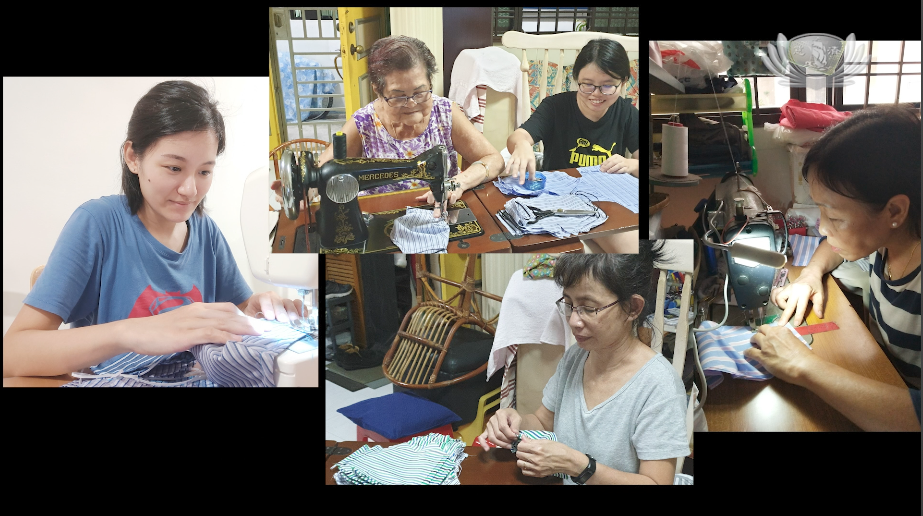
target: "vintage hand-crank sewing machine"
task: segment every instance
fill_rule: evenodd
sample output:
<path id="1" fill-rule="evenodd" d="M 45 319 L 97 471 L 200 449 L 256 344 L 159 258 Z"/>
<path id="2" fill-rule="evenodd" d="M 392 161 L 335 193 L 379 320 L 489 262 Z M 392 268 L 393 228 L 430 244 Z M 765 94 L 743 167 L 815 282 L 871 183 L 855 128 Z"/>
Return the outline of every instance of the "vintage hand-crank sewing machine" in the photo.
<path id="1" fill-rule="evenodd" d="M 460 187 L 456 181 L 446 177 L 450 167 L 449 155 L 445 145 L 438 145 L 414 158 L 408 159 L 346 158 L 346 136 L 338 132 L 333 138 L 334 158 L 320 166 L 316 166 L 314 154 L 307 152 L 283 151 L 279 172 L 283 184 L 282 193 L 284 211 L 290 219 L 298 218 L 300 201 L 307 198 L 308 189 L 317 189 L 320 199 L 320 205 L 316 213 L 320 252 L 343 253 L 397 251 L 389 236 L 394 219 L 404 214 L 406 208 L 370 214 L 361 212 L 359 205 L 359 191 L 411 179 L 427 181 L 437 205 L 417 206 L 426 210 L 444 207 L 450 192 Z M 467 233 L 461 236 L 473 236 L 472 226 L 481 231 L 474 215 L 464 202 L 459 201 L 442 212 L 452 228 L 466 225 Z"/>

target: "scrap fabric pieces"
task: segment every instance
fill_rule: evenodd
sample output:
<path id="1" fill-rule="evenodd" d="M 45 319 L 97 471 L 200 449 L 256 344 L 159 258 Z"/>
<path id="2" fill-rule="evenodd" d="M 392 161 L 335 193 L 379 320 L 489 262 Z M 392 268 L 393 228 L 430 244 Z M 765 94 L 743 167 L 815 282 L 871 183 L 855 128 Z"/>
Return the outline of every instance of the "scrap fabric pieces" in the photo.
<path id="1" fill-rule="evenodd" d="M 751 346 L 750 339 L 755 332 L 750 327 L 730 326 L 723 326 L 711 331 L 697 333 L 699 355 L 702 368 L 705 374 L 708 387 L 712 388 L 720 384 L 723 380 L 723 373 L 729 374 L 736 378 L 740 378 L 756 380 L 766 380 L 774 377 L 759 362 L 746 358 L 742 353 Z M 701 328 L 715 328 L 718 324 L 711 321 L 704 321 Z"/>
<path id="2" fill-rule="evenodd" d="M 450 232 L 448 222 L 442 217 L 433 217 L 433 211 L 407 207 L 406 214 L 394 220 L 394 224 L 391 236 L 392 242 L 399 247 L 402 253 L 446 253 Z"/>
<path id="3" fill-rule="evenodd" d="M 602 210 L 579 197 L 574 195 L 561 196 L 551 195 L 542 195 L 537 197 L 528 199 L 518 198 L 511 199 L 505 203 L 504 209 L 512 218 L 522 233 L 531 234 L 549 233 L 559 238 L 567 238 L 582 232 L 586 232 L 604 223 L 609 218 Z M 554 210 L 558 209 L 595 211 L 593 215 L 577 216 L 550 216 L 538 220 L 531 207 L 541 210 Z"/>
<path id="4" fill-rule="evenodd" d="M 465 442 L 442 434 L 431 433 L 425 436 L 413 437 L 410 441 L 386 448 L 379 446 L 372 447 L 365 445 L 334 465 L 339 471 L 333 475 L 338 485 L 459 485 L 459 476 L 462 461 L 469 456 L 464 452 Z"/>
<path id="5" fill-rule="evenodd" d="M 535 430 L 520 430 L 518 435 L 511 448 L 511 453 L 516 454 L 518 446 L 524 437 L 525 438 L 536 440 L 541 439 L 556 441 L 559 441 L 554 433 L 555 432 Z M 565 473 L 555 473 L 553 476 L 561 478 L 565 478 Z"/>
<path id="6" fill-rule="evenodd" d="M 499 190 L 506 195 L 525 196 L 534 196 L 538 194 L 546 194 L 562 196 L 571 195 L 579 195 L 592 202 L 602 201 L 618 203 L 634 213 L 639 213 L 639 182 L 637 178 L 629 174 L 612 174 L 601 172 L 599 166 L 577 168 L 583 177 L 578 178 L 570 176 L 563 172 L 543 172 L 546 178 L 545 188 L 540 191 L 531 191 L 519 185 L 518 179 L 510 176 L 494 181 Z"/>

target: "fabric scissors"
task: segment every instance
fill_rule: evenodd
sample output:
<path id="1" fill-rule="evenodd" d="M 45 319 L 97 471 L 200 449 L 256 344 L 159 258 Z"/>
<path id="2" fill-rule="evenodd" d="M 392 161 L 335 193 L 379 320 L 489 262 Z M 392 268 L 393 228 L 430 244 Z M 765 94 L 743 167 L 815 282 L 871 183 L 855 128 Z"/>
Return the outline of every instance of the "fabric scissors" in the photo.
<path id="1" fill-rule="evenodd" d="M 554 210 L 542 210 L 531 206 L 527 206 L 536 217 L 534 220 L 528 222 L 527 224 L 533 224 L 545 218 L 553 216 L 582 216 L 593 215 L 597 212 L 594 210 L 568 210 L 559 208 Z"/>

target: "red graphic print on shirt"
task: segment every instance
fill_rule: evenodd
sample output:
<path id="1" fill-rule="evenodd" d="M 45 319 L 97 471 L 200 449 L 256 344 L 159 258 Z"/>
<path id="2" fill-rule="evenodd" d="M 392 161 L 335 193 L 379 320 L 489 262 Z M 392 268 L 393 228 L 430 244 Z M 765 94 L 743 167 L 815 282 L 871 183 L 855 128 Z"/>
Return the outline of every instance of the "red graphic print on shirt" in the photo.
<path id="1" fill-rule="evenodd" d="M 179 307 L 196 302 L 202 302 L 202 297 L 201 293 L 195 285 L 191 290 L 185 293 L 175 292 L 157 292 L 149 285 L 139 296 L 132 309 L 128 317 L 129 318 L 145 317 L 158 314 Z"/>

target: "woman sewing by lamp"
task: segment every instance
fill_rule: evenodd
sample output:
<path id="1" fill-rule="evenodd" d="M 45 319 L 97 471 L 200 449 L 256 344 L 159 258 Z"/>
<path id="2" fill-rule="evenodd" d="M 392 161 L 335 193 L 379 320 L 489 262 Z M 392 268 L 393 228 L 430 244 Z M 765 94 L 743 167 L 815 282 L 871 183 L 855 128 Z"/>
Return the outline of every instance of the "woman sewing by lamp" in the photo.
<path id="1" fill-rule="evenodd" d="M 54 376 L 91 368 L 97 374 L 143 373 L 160 364 L 171 364 L 194 345 L 242 340 L 242 335 L 261 335 L 269 326 L 252 318 L 262 311 L 264 318 L 287 322 L 299 317 L 301 301 L 284 300 L 272 292 L 254 294 L 240 273 L 229 246 L 215 222 L 204 213 L 204 198 L 211 188 L 217 156 L 223 153 L 226 142 L 224 120 L 206 89 L 186 81 L 168 81 L 155 85 L 135 104 L 121 151 L 122 194 L 84 202 L 72 215 L 62 231 L 44 269 L 5 336 L 3 344 L 3 376 Z M 63 322 L 72 323 L 70 330 L 57 331 Z"/>
<path id="2" fill-rule="evenodd" d="M 846 262 L 869 258 L 869 282 L 862 285 L 868 291 L 869 329 L 908 387 L 902 388 L 867 378 L 818 358 L 784 327 L 763 325 L 752 338 L 753 347 L 744 352 L 780 379 L 809 389 L 865 431 L 920 431 L 921 327 L 921 196 L 920 116 L 907 106 L 891 105 L 861 110 L 828 131 L 806 154 L 802 172 L 809 185 L 812 199 L 821 209 L 819 232 L 825 237 L 796 281 L 771 293 L 771 300 L 784 310 L 779 323 L 801 324 L 810 300 L 817 317 L 823 317 L 825 296 L 823 276 Z"/>
<path id="3" fill-rule="evenodd" d="M 610 173 L 628 173 L 638 178 L 639 162 L 639 112 L 622 94 L 630 73 L 629 57 L 620 43 L 609 39 L 595 39 L 586 44 L 576 57 L 573 69 L 579 91 L 558 93 L 543 100 L 531 117 L 510 135 L 507 141 L 507 148 L 511 154 L 507 167 L 508 174 L 519 178 L 522 185 L 528 175 L 534 180 L 536 169 L 536 160 L 532 145 L 544 140 L 543 170 L 556 170 L 599 164 L 601 172 Z M 638 230 L 585 241 L 592 251 L 614 253 L 637 252 Z M 631 153 L 631 158 L 623 157 L 626 150 Z"/>
<path id="4" fill-rule="evenodd" d="M 542 477 L 564 472 L 566 483 L 593 484 L 673 484 L 677 457 L 686 456 L 689 452 L 684 416 L 686 400 L 683 384 L 669 361 L 637 338 L 638 323 L 652 312 L 652 294 L 653 262 L 663 260 L 657 243 L 645 240 L 639 244 L 639 254 L 615 255 L 563 255 L 556 260 L 553 273 L 555 282 L 563 287 L 563 296 L 557 303 L 572 331 L 577 343 L 566 350 L 544 390 L 541 404 L 534 414 L 520 414 L 514 409 L 500 409 L 489 420 L 485 431 L 479 438 L 483 449 L 488 450 L 486 439 L 502 448 L 511 449 L 521 430 L 552 431 L 557 439 L 521 439 L 515 451 L 518 464 L 524 475 Z"/>
<path id="5" fill-rule="evenodd" d="M 450 204 L 458 200 L 464 191 L 497 177 L 504 169 L 504 160 L 482 134 L 476 130 L 460 108 L 448 99 L 433 94 L 432 80 L 436 70 L 436 59 L 422 41 L 408 36 L 392 36 L 375 41 L 368 54 L 369 77 L 376 99 L 355 112 L 342 130 L 346 136 L 348 157 L 364 157 L 406 159 L 414 157 L 437 145 L 445 145 L 449 151 L 450 170 L 447 177 L 454 177 L 461 188 L 452 192 L 446 202 Z M 406 180 L 366 190 L 359 194 L 364 195 L 426 187 L 425 181 Z M 332 144 L 319 156 L 318 165 L 323 164 L 333 158 Z M 463 171 L 458 171 L 458 152 L 472 165 Z M 416 200 L 428 203 L 434 203 L 432 192 L 427 192 Z M 278 191 L 281 181 L 273 183 L 273 189 Z M 439 210 L 434 210 L 434 216 L 439 215 Z"/>

